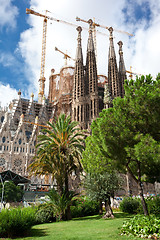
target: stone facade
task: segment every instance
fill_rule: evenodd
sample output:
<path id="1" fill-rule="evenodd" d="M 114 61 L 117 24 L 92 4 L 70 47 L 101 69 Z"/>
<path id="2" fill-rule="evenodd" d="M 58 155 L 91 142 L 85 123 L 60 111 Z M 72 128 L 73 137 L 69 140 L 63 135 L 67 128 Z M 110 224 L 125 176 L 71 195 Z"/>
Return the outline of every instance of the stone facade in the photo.
<path id="1" fill-rule="evenodd" d="M 48 120 L 52 117 L 52 113 L 53 109 L 51 104 L 47 103 L 43 99 L 43 104 L 39 104 L 33 100 L 34 95 L 32 94 L 30 100 L 25 99 L 21 98 L 21 93 L 19 90 L 18 95 L 18 99 L 15 99 L 10 103 L 9 108 L 1 109 L 0 112 L 0 172 L 7 170 L 10 170 L 16 173 L 26 177 L 29 175 L 27 169 L 30 163 L 32 162 L 35 155 L 35 147 L 37 139 L 37 136 L 41 128 L 35 124 L 39 123 L 40 124 L 46 124 L 46 120 Z M 33 178 L 33 182 L 38 182 L 37 178 Z M 27 122 L 30 122 L 34 124 L 28 124 Z"/>

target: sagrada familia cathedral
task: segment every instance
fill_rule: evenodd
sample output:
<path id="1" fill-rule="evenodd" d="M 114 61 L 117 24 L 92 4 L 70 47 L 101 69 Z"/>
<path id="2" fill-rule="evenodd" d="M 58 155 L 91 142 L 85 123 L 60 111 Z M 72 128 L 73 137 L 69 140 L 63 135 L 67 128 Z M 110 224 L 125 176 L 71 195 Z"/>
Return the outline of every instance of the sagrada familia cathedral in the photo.
<path id="1" fill-rule="evenodd" d="M 28 173 L 27 169 L 31 162 L 34 161 L 35 151 L 35 147 L 37 140 L 37 136 L 43 125 L 46 125 L 46 122 L 58 116 L 62 112 L 71 115 L 71 119 L 79 122 L 81 129 L 90 129 L 91 122 L 98 117 L 103 108 L 108 108 L 112 106 L 112 101 L 116 96 L 124 97 L 124 81 L 127 77 L 124 63 L 122 47 L 123 43 L 120 41 L 118 42 L 119 48 L 119 66 L 118 68 L 117 63 L 113 39 L 113 27 L 109 28 L 110 35 L 109 39 L 110 41 L 108 57 L 108 77 L 101 75 L 97 75 L 97 69 L 96 60 L 93 37 L 92 34 L 92 20 L 90 20 L 89 34 L 87 47 L 86 61 L 84 65 L 81 41 L 81 33 L 82 29 L 79 25 L 77 29 L 78 36 L 77 41 L 76 57 L 75 62 L 75 67 L 66 66 L 61 69 L 59 74 L 55 74 L 52 68 L 49 80 L 49 92 L 47 100 L 43 95 L 41 102 L 34 100 L 34 96 L 32 93 L 30 99 L 25 99 L 21 97 L 21 91 L 19 91 L 17 99 L 13 99 L 8 108 L 1 108 L 0 113 L 0 173 L 6 170 L 10 170 L 22 176 L 27 177 Z M 39 183 L 39 178 L 32 178 L 32 183 Z M 47 184 L 50 184 L 50 179 L 45 180 L 45 178 L 40 181 Z"/>

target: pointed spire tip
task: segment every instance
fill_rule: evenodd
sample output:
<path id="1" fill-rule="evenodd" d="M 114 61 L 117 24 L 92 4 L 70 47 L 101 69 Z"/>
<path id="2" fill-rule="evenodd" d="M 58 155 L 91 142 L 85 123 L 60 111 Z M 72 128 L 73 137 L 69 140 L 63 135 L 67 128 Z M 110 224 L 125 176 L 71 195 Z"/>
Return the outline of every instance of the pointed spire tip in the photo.
<path id="1" fill-rule="evenodd" d="M 80 33 L 81 33 L 82 29 L 82 28 L 83 27 L 79 26 L 75 29 Z"/>

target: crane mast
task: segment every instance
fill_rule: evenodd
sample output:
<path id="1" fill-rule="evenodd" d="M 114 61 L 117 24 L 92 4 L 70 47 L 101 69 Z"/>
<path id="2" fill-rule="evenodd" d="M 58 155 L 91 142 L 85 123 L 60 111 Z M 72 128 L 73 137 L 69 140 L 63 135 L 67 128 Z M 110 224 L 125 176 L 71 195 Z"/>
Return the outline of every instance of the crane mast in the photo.
<path id="1" fill-rule="evenodd" d="M 47 28 L 47 18 L 44 18 L 43 24 L 43 28 L 42 43 L 42 48 L 41 63 L 41 69 L 39 83 L 39 87 L 38 102 L 41 103 L 42 103 L 43 97 L 44 97 L 45 83 L 46 79 L 44 75 L 45 73 L 45 66 L 46 50 L 46 44 Z"/>
<path id="2" fill-rule="evenodd" d="M 97 43 L 96 32 L 96 28 L 94 22 L 95 24 L 95 18 L 93 18 L 92 29 L 93 34 L 93 38 L 94 44 L 95 52 L 96 62 L 97 60 Z"/>
<path id="3" fill-rule="evenodd" d="M 45 87 L 45 83 L 46 79 L 44 75 L 45 73 L 45 66 L 46 50 L 46 44 L 47 28 L 47 9 L 45 15 L 39 13 L 34 11 L 35 10 L 33 10 L 26 8 L 26 12 L 27 14 L 31 14 L 42 17 L 44 18 L 43 23 L 43 27 L 42 44 L 41 61 L 41 67 L 39 83 L 39 89 L 38 98 L 38 102 L 42 104 L 43 99 L 44 95 Z"/>

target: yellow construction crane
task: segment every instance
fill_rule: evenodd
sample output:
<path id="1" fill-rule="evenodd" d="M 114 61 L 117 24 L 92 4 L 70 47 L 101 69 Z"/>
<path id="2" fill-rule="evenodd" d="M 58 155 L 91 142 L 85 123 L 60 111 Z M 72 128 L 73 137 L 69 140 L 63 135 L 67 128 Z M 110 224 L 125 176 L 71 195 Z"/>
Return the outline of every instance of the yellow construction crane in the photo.
<path id="1" fill-rule="evenodd" d="M 110 27 L 109 27 L 95 23 L 95 21 L 93 21 L 92 26 L 94 27 L 98 27 L 103 28 L 109 30 Z M 130 36 L 132 36 L 134 35 L 127 32 L 121 30 L 113 29 L 114 31 L 126 34 Z M 76 17 L 76 21 L 80 21 L 90 24 L 90 20 L 86 21 L 88 20 L 84 20 L 78 17 Z"/>
<path id="2" fill-rule="evenodd" d="M 138 73 L 132 72 L 132 66 L 130 66 L 130 71 L 126 70 L 127 73 L 131 73 L 130 74 L 129 76 L 131 80 L 133 76 L 134 75 L 136 75 L 139 76 L 137 75 L 141 76 L 144 74 L 140 74 Z"/>
<path id="3" fill-rule="evenodd" d="M 43 28 L 42 45 L 41 63 L 41 69 L 39 83 L 39 89 L 38 102 L 41 104 L 44 96 L 45 84 L 45 80 L 46 80 L 44 75 L 45 71 L 45 67 L 46 49 L 46 45 L 47 27 L 47 21 L 48 19 L 51 20 L 62 23 L 68 24 L 72 26 L 78 26 L 66 21 L 57 19 L 49 16 L 47 16 L 47 9 L 45 15 L 37 12 L 31 9 L 26 8 L 26 13 L 28 14 L 32 14 L 37 16 L 42 17 L 44 18 L 43 23 Z"/>
<path id="4" fill-rule="evenodd" d="M 90 18 L 88 21 L 80 18 L 78 17 L 76 17 L 76 21 L 81 21 L 85 23 L 91 24 L 92 25 L 92 29 L 94 42 L 95 54 L 97 60 L 97 50 L 96 35 L 96 31 L 97 33 L 96 28 L 97 27 L 99 27 L 109 30 L 109 27 L 102 25 L 98 24 L 95 22 L 95 18 L 93 18 L 93 22 Z M 115 31 L 126 34 L 130 36 L 132 36 L 134 35 L 127 32 L 119 30 L 114 29 Z"/>
<path id="5" fill-rule="evenodd" d="M 33 10 L 26 8 L 26 12 L 27 14 L 31 14 L 42 17 L 44 18 L 43 23 L 43 28 L 42 45 L 41 62 L 41 69 L 39 83 L 39 87 L 38 102 L 41 103 L 42 103 L 43 98 L 44 94 L 45 84 L 45 80 L 46 80 L 44 75 L 45 71 L 45 65 L 46 49 L 46 42 L 47 26 L 47 19 L 50 18 L 46 15 L 48 11 L 46 9 L 46 14 L 44 15 L 34 11 L 35 10 Z"/>
<path id="6" fill-rule="evenodd" d="M 38 115 L 36 118 L 35 122 L 28 121 L 24 120 L 24 115 L 23 113 L 20 117 L 20 119 L 22 123 L 34 125 L 46 128 L 51 129 L 51 127 L 47 125 L 39 124 L 38 121 Z"/>
<path id="7" fill-rule="evenodd" d="M 34 125 L 46 128 L 51 129 L 51 127 L 49 126 L 36 123 L 28 121 L 25 121 L 24 119 L 23 123 L 28 124 Z"/>
<path id="8" fill-rule="evenodd" d="M 76 60 L 74 59 L 66 53 L 65 53 L 57 48 L 58 47 L 55 47 L 55 51 L 57 51 L 64 55 L 65 62 L 65 66 L 67 66 L 67 60 L 68 58 L 73 60 L 74 61 Z"/>

